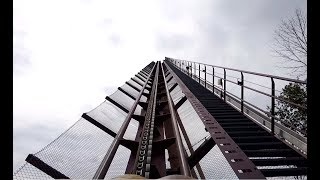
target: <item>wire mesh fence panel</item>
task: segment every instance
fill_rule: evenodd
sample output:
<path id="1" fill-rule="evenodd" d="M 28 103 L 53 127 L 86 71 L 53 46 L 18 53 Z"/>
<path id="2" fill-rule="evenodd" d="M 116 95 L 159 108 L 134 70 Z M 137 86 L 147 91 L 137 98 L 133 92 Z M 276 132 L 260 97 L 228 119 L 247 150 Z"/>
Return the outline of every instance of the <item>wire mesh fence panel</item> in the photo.
<path id="1" fill-rule="evenodd" d="M 124 86 L 121 86 L 122 89 L 131 95 L 135 98 L 137 98 L 139 94 L 139 92 L 134 89 L 130 86 L 126 84 L 122 85 Z"/>
<path id="2" fill-rule="evenodd" d="M 135 87 L 140 90 L 142 89 L 142 86 L 137 83 L 134 81 L 130 79 L 128 82 L 129 83 Z"/>
<path id="3" fill-rule="evenodd" d="M 178 125 L 179 129 L 179 131 L 182 141 L 182 145 L 183 143 L 184 148 L 186 151 L 188 156 L 192 155 L 191 154 L 191 153 L 188 147 L 185 137 L 182 132 L 180 125 Z"/>
<path id="4" fill-rule="evenodd" d="M 125 139 L 134 140 L 135 140 L 136 134 L 139 126 L 139 122 L 134 119 L 131 119 L 129 124 L 125 132 L 124 137 Z"/>
<path id="5" fill-rule="evenodd" d="M 176 82 L 174 78 L 172 79 L 167 83 L 168 85 L 168 89 L 170 89 Z M 167 80 L 169 80 L 168 78 Z"/>
<path id="6" fill-rule="evenodd" d="M 178 109 L 177 111 L 184 127 L 191 143 L 192 145 L 193 146 L 198 145 L 200 141 L 209 135 L 209 132 L 206 132 L 205 127 L 203 123 L 200 118 L 196 112 L 193 108 L 189 100 L 186 100 Z"/>
<path id="7" fill-rule="evenodd" d="M 143 95 L 142 95 L 140 99 L 141 102 L 147 102 L 147 97 Z"/>
<path id="8" fill-rule="evenodd" d="M 133 79 L 143 85 L 144 84 L 146 83 L 140 79 L 136 77 L 133 77 Z"/>
<path id="9" fill-rule="evenodd" d="M 127 163 L 128 163 L 131 151 L 130 150 L 126 148 L 121 145 L 120 145 L 109 168 L 109 169 L 105 177 L 105 179 L 109 179 L 114 178 L 118 176 L 123 175 L 125 174 L 126 166 L 127 168 Z"/>
<path id="10" fill-rule="evenodd" d="M 202 169 L 206 179 L 239 179 L 223 155 L 218 146 L 214 146 L 208 153 L 207 155 L 203 157 L 199 163 Z"/>
<path id="11" fill-rule="evenodd" d="M 111 95 L 109 97 L 116 102 L 128 110 L 130 110 L 134 102 L 134 100 L 129 97 L 125 94 L 118 90 Z"/>
<path id="12" fill-rule="evenodd" d="M 168 83 L 171 81 L 168 82 L 169 79 L 172 79 L 171 76 L 172 78 L 172 74 L 170 72 L 165 78 L 165 79 L 167 82 Z"/>
<path id="13" fill-rule="evenodd" d="M 117 133 L 121 126 L 127 114 L 122 110 L 114 105 L 110 102 L 109 101 L 105 101 L 102 103 L 94 109 L 87 113 L 90 117 L 94 119 L 109 129 L 116 133 Z"/>
<path id="14" fill-rule="evenodd" d="M 145 82 L 146 81 L 146 78 L 139 74 L 136 74 L 136 75 L 140 80 L 142 79 Z M 141 78 L 141 79 L 140 78 Z"/>
<path id="15" fill-rule="evenodd" d="M 149 90 L 145 89 L 144 90 L 143 92 L 149 94 L 150 93 Z"/>
<path id="16" fill-rule="evenodd" d="M 108 149 L 113 139 L 110 135 L 103 131 L 86 120 L 81 118 L 77 123 L 51 143 L 34 155 L 37 157 L 48 165 L 70 178 L 74 178 L 83 179 L 92 178 Z"/>
<path id="17" fill-rule="evenodd" d="M 178 86 L 176 86 L 170 93 L 171 96 L 174 104 L 176 105 L 185 95 L 182 91 L 180 87 Z"/>
<path id="18" fill-rule="evenodd" d="M 16 171 L 13 175 L 13 180 L 17 180 L 34 179 L 55 179 L 51 177 L 37 168 L 32 165 L 28 163 L 26 163 Z"/>

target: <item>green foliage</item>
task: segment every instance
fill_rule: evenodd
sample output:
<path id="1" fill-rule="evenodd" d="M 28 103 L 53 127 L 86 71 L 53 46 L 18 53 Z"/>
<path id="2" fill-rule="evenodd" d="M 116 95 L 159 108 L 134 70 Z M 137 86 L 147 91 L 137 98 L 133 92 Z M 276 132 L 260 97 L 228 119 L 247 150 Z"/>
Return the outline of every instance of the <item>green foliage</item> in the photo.
<path id="1" fill-rule="evenodd" d="M 307 110 L 303 108 L 301 108 L 283 101 L 277 100 L 276 102 L 275 109 L 275 113 L 276 117 L 278 117 L 284 125 L 296 131 L 298 131 L 304 134 L 305 135 L 307 135 L 306 130 L 307 132 Z M 278 97 L 285 100 L 307 107 L 307 91 L 306 86 L 301 84 L 295 83 L 290 83 L 287 85 L 282 89 L 283 91 Z"/>

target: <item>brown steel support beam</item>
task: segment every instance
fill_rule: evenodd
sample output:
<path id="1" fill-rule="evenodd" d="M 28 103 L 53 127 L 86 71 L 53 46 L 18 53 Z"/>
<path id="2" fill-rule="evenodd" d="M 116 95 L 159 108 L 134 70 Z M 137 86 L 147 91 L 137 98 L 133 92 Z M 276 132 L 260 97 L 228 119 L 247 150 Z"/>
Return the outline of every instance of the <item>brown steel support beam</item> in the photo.
<path id="1" fill-rule="evenodd" d="M 192 168 L 208 153 L 215 145 L 215 144 L 214 140 L 210 137 L 209 139 L 205 139 L 205 140 L 191 155 L 188 159 L 188 161 L 190 168 Z"/>
<path id="2" fill-rule="evenodd" d="M 137 91 L 140 92 L 141 90 L 133 85 L 129 82 L 128 81 L 125 83 Z M 147 88 L 146 86 L 145 89 Z"/>
<path id="3" fill-rule="evenodd" d="M 108 96 L 107 95 L 105 99 L 107 100 L 122 110 L 127 113 L 130 111 L 128 110 L 124 107 L 112 99 Z"/>
<path id="4" fill-rule="evenodd" d="M 142 87 L 144 85 L 142 84 L 134 78 L 131 78 L 131 80 L 132 80 L 138 84 Z"/>
<path id="5" fill-rule="evenodd" d="M 70 179 L 70 178 L 50 166 L 37 157 L 31 154 L 29 154 L 26 159 L 26 161 L 32 165 L 37 168 L 51 177 L 55 179 Z"/>
<path id="6" fill-rule="evenodd" d="M 169 90 L 170 93 L 178 84 L 176 82 Z"/>
<path id="7" fill-rule="evenodd" d="M 143 79 L 143 77 L 139 74 L 134 75 L 142 81 L 145 82 L 146 80 L 147 79 Z"/>
<path id="8" fill-rule="evenodd" d="M 107 133 L 113 137 L 117 136 L 116 135 L 116 133 L 111 130 L 100 123 L 85 113 L 83 113 L 82 116 L 82 118 L 86 119 L 88 121 L 100 129 Z"/>
<path id="9" fill-rule="evenodd" d="M 137 99 L 132 95 L 130 94 L 120 87 L 118 87 L 119 92 L 120 91 L 129 97 L 134 100 Z"/>
<path id="10" fill-rule="evenodd" d="M 187 99 L 187 98 L 185 95 L 183 98 L 179 100 L 179 102 L 173 107 L 177 110 Z"/>
<path id="11" fill-rule="evenodd" d="M 186 176 L 190 176 L 190 169 L 188 164 L 187 159 L 185 155 L 185 151 L 182 142 L 178 127 L 177 121 L 173 104 L 166 81 L 164 81 L 165 83 L 167 98 L 168 103 L 171 116 L 171 118 L 174 134 L 176 139 L 176 143 L 178 150 L 178 157 L 180 164 L 180 170 L 181 174 Z M 161 66 L 163 76 L 164 78 L 164 73 L 162 63 Z M 169 82 L 172 78 L 173 76 L 167 81 Z"/>

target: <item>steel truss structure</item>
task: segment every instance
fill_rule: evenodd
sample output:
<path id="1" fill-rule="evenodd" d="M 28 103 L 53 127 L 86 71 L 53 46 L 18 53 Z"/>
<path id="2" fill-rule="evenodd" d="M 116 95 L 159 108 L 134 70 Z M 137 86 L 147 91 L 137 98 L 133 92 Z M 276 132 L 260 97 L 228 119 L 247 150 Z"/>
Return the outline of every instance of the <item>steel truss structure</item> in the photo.
<path id="1" fill-rule="evenodd" d="M 307 155 L 277 135 L 278 130 L 289 132 L 285 127 L 275 124 L 273 116 L 270 120 L 271 129 L 248 116 L 245 112 L 249 107 L 244 105 L 243 92 L 239 110 L 227 102 L 228 92 L 224 89 L 215 89 L 214 80 L 212 84 L 207 82 L 205 69 L 205 79 L 201 78 L 199 63 L 198 75 L 189 65 L 195 62 L 185 62 L 184 67 L 182 61 L 170 58 L 166 58 L 164 62 L 152 62 L 148 65 L 111 95 L 106 97 L 104 102 L 91 111 L 83 114 L 81 119 L 51 143 L 35 154 L 30 154 L 26 159 L 26 164 L 13 174 L 13 179 L 83 179 L 108 179 L 127 174 L 133 174 L 152 179 L 164 177 L 170 175 L 182 175 L 199 179 L 264 179 L 269 177 L 290 176 L 306 176 L 307 170 Z M 243 88 L 243 72 L 241 72 L 242 80 L 239 84 Z M 290 131 L 289 136 L 299 137 Z M 226 84 L 226 75 L 223 80 Z"/>

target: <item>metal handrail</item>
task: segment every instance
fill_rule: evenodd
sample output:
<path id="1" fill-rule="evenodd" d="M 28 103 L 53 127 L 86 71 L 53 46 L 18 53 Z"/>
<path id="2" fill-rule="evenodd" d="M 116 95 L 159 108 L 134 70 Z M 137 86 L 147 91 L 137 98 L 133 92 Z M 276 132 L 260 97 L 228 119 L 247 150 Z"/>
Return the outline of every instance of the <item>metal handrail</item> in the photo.
<path id="1" fill-rule="evenodd" d="M 220 66 L 212 65 L 204 63 L 188 61 L 186 61 L 184 62 L 195 63 L 200 64 L 208 66 L 215 67 L 223 69 L 231 70 L 234 71 L 241 72 L 245 73 L 250 74 L 261 76 L 268 77 L 276 79 L 288 81 L 293 82 L 305 84 L 307 84 L 307 81 L 303 81 L 289 78 L 283 77 L 267 74 L 254 72 L 250 71 L 242 70 L 231 68 Z M 166 57 L 167 58 L 172 60 L 181 61 L 183 60 L 180 60 L 172 58 Z"/>
<path id="2" fill-rule="evenodd" d="M 281 121 L 282 124 L 289 126 L 293 129 L 300 132 L 300 133 L 305 134 L 306 134 L 306 132 L 302 130 L 300 130 L 292 125 L 282 121 L 277 117 L 270 114 L 270 112 L 264 110 L 251 103 L 247 101 L 242 99 L 236 95 L 228 91 L 226 91 L 226 95 L 227 94 L 232 97 L 240 101 L 242 101 L 248 105 L 249 105 L 266 114 L 267 116 L 272 117 L 276 120 L 279 121 Z M 222 88 L 207 81 L 206 83 L 212 86 L 213 85 L 215 86 L 213 87 L 221 91 L 224 91 L 224 89 L 222 89 Z M 200 78 L 204 83 L 204 79 L 200 77 Z M 198 76 L 196 75 L 195 75 L 196 77 Z M 281 123 L 276 123 L 279 124 Z"/>
<path id="3" fill-rule="evenodd" d="M 241 87 L 241 98 L 236 97 L 241 101 L 241 112 L 244 113 L 243 110 L 244 103 L 245 103 L 261 111 L 267 115 L 271 118 L 271 133 L 274 133 L 274 129 L 275 119 L 279 119 L 275 115 L 275 101 L 276 99 L 280 101 L 285 102 L 299 108 L 307 109 L 307 107 L 297 104 L 282 98 L 276 96 L 275 93 L 276 89 L 275 88 L 275 84 L 274 79 L 278 79 L 297 83 L 306 84 L 306 81 L 302 81 L 283 77 L 253 72 L 236 69 L 223 67 L 221 66 L 216 66 L 203 63 L 194 62 L 175 59 L 166 57 L 166 60 L 168 60 L 174 65 L 178 67 L 179 69 L 195 78 L 201 83 L 201 80 L 204 81 L 204 87 L 209 82 L 206 78 L 206 74 L 212 75 L 212 87 L 218 87 L 214 83 L 214 77 L 217 77 L 223 80 L 223 88 L 217 88 L 224 93 L 224 100 L 226 100 L 226 93 L 231 94 L 226 89 L 227 82 L 232 83 Z M 243 73 L 251 74 L 259 76 L 267 77 L 271 79 L 271 94 L 266 93 L 250 87 L 244 85 L 245 80 L 244 79 Z M 243 92 L 244 94 L 244 89 L 248 89 L 269 97 L 271 98 L 271 105 L 270 112 L 265 111 L 250 103 L 244 100 Z M 227 79 L 226 70 L 236 71 L 241 73 L 241 81 L 235 82 Z M 224 73 L 220 73 L 225 77 L 221 77 L 214 75 L 214 68 L 223 68 Z M 212 67 L 212 74 L 206 71 L 207 67 L 206 66 Z M 202 71 L 200 65 L 204 65 L 204 69 Z M 204 80 L 201 76 L 201 73 L 204 73 Z M 301 132 L 296 127 L 295 129 Z"/>

